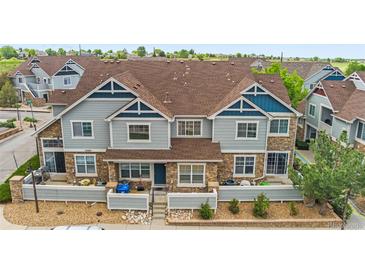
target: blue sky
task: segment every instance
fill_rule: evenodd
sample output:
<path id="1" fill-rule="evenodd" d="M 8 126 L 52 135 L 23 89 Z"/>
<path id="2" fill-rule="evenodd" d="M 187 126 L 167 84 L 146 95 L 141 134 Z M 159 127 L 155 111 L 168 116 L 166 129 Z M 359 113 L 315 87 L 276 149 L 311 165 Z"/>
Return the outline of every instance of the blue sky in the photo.
<path id="1" fill-rule="evenodd" d="M 354 44 L 350 45 L 342 44 L 265 44 L 212 44 L 139 44 L 82 44 L 81 47 L 85 49 L 92 49 L 99 48 L 105 51 L 110 49 L 115 50 L 126 48 L 129 52 L 135 49 L 140 45 L 144 45 L 148 51 L 152 51 L 153 47 L 160 48 L 166 51 L 173 51 L 183 49 L 183 48 L 188 49 L 192 48 L 197 52 L 202 52 L 232 54 L 239 52 L 244 53 L 252 53 L 279 56 L 282 50 L 285 57 L 310 57 L 317 56 L 323 58 L 332 58 L 336 57 L 353 58 L 365 58 L 365 44 Z M 78 50 L 78 44 L 73 45 L 71 44 L 16 44 L 11 45 L 15 47 L 44 49 L 49 48 L 57 49 L 61 47 L 67 50 L 74 49 Z"/>

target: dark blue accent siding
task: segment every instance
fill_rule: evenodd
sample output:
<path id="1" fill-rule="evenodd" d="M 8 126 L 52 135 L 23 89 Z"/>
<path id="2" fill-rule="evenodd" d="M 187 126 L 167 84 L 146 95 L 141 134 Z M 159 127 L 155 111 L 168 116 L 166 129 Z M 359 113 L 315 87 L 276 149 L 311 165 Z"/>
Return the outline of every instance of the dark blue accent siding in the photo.
<path id="1" fill-rule="evenodd" d="M 131 93 L 127 92 L 116 92 L 112 94 L 111 92 L 95 92 L 88 97 L 89 98 L 108 98 L 112 99 L 125 98 L 130 98 L 132 99 L 137 97 Z"/>
<path id="2" fill-rule="evenodd" d="M 109 82 L 107 83 L 98 90 L 112 90 L 111 86 L 111 82 Z"/>
<path id="3" fill-rule="evenodd" d="M 267 112 L 292 112 L 291 110 L 268 94 L 262 95 L 257 95 L 257 96 L 249 94 L 245 94 L 244 97 L 251 101 L 254 104 L 263 110 Z"/>
<path id="4" fill-rule="evenodd" d="M 114 82 L 113 81 L 113 86 L 114 90 L 125 90 L 125 88 L 124 88 L 118 84 Z"/>
<path id="5" fill-rule="evenodd" d="M 141 102 L 140 105 L 140 109 L 143 110 L 153 110 Z"/>
<path id="6" fill-rule="evenodd" d="M 135 103 L 131 106 L 126 109 L 127 110 L 138 110 L 138 102 Z"/>
<path id="7" fill-rule="evenodd" d="M 137 118 L 162 118 L 162 116 L 160 114 L 156 113 L 139 113 L 141 114 L 135 113 L 131 113 L 123 112 L 119 114 L 115 117 L 128 118 L 132 118 L 130 117 Z"/>
<path id="8" fill-rule="evenodd" d="M 245 92 L 249 93 L 253 93 L 254 91 L 254 87 L 253 87 Z"/>
<path id="9" fill-rule="evenodd" d="M 327 71 L 331 71 L 335 70 L 331 67 L 326 67 L 322 69 Z"/>
<path id="10" fill-rule="evenodd" d="M 328 80 L 339 81 L 343 80 L 345 77 L 342 75 L 331 75 L 327 76 L 324 80 Z"/>
<path id="11" fill-rule="evenodd" d="M 231 109 L 240 109 L 240 101 L 237 102 L 228 108 Z M 253 107 L 246 102 L 243 102 L 243 108 L 246 109 L 253 109 Z"/>
<path id="12" fill-rule="evenodd" d="M 244 111 L 242 112 L 238 111 L 234 111 L 226 110 L 217 115 L 220 116 L 264 116 L 261 112 L 257 111 Z"/>
<path id="13" fill-rule="evenodd" d="M 68 75 L 79 75 L 77 72 L 72 70 L 73 71 L 60 71 L 56 74 L 55 75 L 55 76 Z"/>

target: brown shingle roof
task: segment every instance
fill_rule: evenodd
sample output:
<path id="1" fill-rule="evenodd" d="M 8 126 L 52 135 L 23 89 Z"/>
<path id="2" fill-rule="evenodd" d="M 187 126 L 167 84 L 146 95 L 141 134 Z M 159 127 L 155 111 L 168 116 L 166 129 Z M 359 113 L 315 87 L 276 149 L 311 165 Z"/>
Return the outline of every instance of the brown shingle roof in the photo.
<path id="1" fill-rule="evenodd" d="M 337 116 L 348 121 L 352 121 L 354 119 L 358 118 L 365 119 L 365 91 L 359 90 L 356 89 L 352 94 L 343 107 L 336 115 Z"/>
<path id="2" fill-rule="evenodd" d="M 219 143 L 213 143 L 211 139 L 203 138 L 171 138 L 171 150 L 157 150 L 113 149 L 107 149 L 105 156 L 105 160 L 153 160 L 176 161 L 222 161 L 222 156 Z"/>
<path id="3" fill-rule="evenodd" d="M 49 103 L 62 103 L 69 105 L 89 92 L 102 82 L 113 76 L 117 77 L 123 73 L 128 72 L 128 77 L 125 75 L 124 81 L 128 82 L 133 78 L 132 82 L 137 81 L 143 88 L 139 90 L 144 93 L 145 98 L 150 97 L 153 106 L 157 108 L 165 108 L 164 114 L 169 112 L 174 115 L 209 115 L 212 109 L 216 107 L 246 76 L 256 80 L 262 79 L 262 85 L 288 104 L 290 104 L 287 92 L 280 79 L 274 75 L 267 77 L 263 75 L 251 76 L 250 67 L 245 63 L 222 61 L 218 62 L 202 61 L 186 61 L 182 62 L 178 61 L 122 61 L 118 63 L 114 62 L 112 63 L 99 61 L 86 68 L 85 72 L 78 85 L 76 90 L 54 91 L 50 98 Z M 163 103 L 167 93 L 171 103 Z M 269 79 L 270 77 L 276 80 L 272 84 Z"/>
<path id="4" fill-rule="evenodd" d="M 318 72 L 324 67 L 331 64 L 324 62 L 284 62 L 283 61 L 282 66 L 288 69 L 288 72 L 292 73 L 295 69 L 297 71 L 298 75 L 302 77 L 304 80 L 308 78 L 314 74 Z"/>
<path id="5" fill-rule="evenodd" d="M 327 96 L 335 112 L 338 111 L 342 110 L 343 107 L 352 94 L 356 89 L 355 84 L 351 81 L 321 81 L 322 85 Z"/>

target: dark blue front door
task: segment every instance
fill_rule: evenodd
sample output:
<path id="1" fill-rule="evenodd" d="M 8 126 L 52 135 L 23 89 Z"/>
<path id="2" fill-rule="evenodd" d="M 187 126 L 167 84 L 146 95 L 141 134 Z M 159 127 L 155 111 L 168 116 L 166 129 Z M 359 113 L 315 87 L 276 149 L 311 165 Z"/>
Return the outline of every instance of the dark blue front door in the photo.
<path id="1" fill-rule="evenodd" d="M 165 164 L 154 164 L 154 185 L 157 186 L 164 186 L 166 183 L 166 169 Z"/>

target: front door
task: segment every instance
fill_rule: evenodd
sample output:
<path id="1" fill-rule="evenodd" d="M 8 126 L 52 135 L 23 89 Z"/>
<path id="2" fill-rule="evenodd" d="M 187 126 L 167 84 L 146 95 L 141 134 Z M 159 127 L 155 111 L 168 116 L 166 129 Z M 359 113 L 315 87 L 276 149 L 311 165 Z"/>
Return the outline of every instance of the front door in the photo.
<path id="1" fill-rule="evenodd" d="M 285 175 L 287 174 L 288 160 L 288 153 L 286 152 L 281 153 L 277 152 L 273 153 L 268 153 L 267 160 L 267 174 L 270 175 Z"/>
<path id="2" fill-rule="evenodd" d="M 154 186 L 157 187 L 164 187 L 166 184 L 166 169 L 165 164 L 154 164 Z"/>

